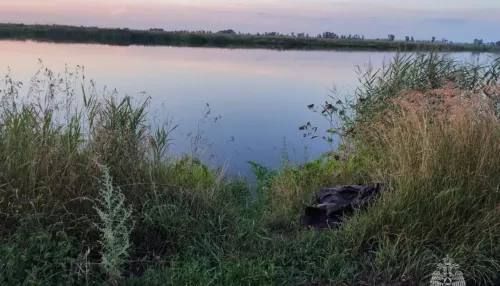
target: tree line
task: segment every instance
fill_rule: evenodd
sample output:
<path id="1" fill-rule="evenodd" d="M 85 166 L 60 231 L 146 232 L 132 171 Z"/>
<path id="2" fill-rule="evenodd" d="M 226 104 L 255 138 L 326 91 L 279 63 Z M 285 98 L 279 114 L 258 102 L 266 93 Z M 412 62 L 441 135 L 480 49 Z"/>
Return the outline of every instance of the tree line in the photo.
<path id="1" fill-rule="evenodd" d="M 260 33 L 258 32 L 254 34 L 237 32 L 232 29 L 226 29 L 214 33 L 220 34 L 234 35 L 263 36 L 267 36 L 278 37 L 282 36 L 304 38 L 310 38 L 309 34 L 303 33 L 298 33 L 292 32 L 287 34 L 276 32 L 268 32 Z M 340 35 L 334 32 L 327 31 L 317 35 L 316 38 L 335 39 L 346 39 L 365 40 L 365 36 L 358 34 L 348 34 Z M 438 41 L 434 35 L 430 40 L 415 40 L 413 36 L 405 36 L 405 42 L 421 42 L 419 43 L 427 42 L 434 43 L 453 44 L 455 43 L 444 38 Z M 474 39 L 472 44 L 481 46 L 484 45 L 496 46 L 500 46 L 500 41 L 495 42 L 483 43 L 483 39 Z M 206 34 L 211 34 L 215 32 L 208 30 L 198 30 L 192 31 L 183 30 L 174 32 L 178 32 L 189 33 Z M 386 39 L 381 38 L 373 39 L 370 40 L 382 40 L 395 41 L 396 36 L 393 34 L 388 34 Z M 151 28 L 150 31 L 158 31 L 165 32 L 164 29 L 155 28 Z"/>
<path id="2" fill-rule="evenodd" d="M 395 34 L 388 34 L 387 38 L 367 39 L 363 34 L 338 34 L 334 32 L 326 31 L 315 36 L 311 36 L 304 32 L 286 34 L 273 31 L 261 33 L 243 33 L 230 29 L 220 30 L 215 32 L 208 30 L 197 30 L 193 31 L 183 30 L 167 31 L 161 28 L 152 28 L 145 30 L 137 30 L 126 28 L 105 28 L 61 25 L 35 25 L 13 24 L 0 24 L 0 39 L 11 39 L 60 42 L 93 43 L 120 45 L 158 45 L 191 46 L 237 47 L 248 48 L 255 47 L 277 49 L 340 49 L 338 48 L 381 50 L 437 50 L 460 51 L 484 51 L 499 50 L 500 42 L 484 44 L 482 40 L 476 40 L 469 44 L 459 44 L 443 39 L 437 42 L 435 37 L 429 40 L 415 40 L 413 36 L 406 36 L 404 41 L 396 41 Z"/>

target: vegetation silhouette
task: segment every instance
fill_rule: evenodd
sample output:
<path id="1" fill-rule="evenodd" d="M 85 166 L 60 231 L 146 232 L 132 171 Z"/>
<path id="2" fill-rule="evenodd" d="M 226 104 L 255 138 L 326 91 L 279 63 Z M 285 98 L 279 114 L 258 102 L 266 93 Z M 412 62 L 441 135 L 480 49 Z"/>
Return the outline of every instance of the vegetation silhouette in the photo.
<path id="1" fill-rule="evenodd" d="M 438 42 L 434 37 L 427 41 L 417 41 L 407 36 L 404 41 L 397 41 L 395 34 L 389 34 L 387 38 L 381 39 L 367 39 L 362 35 L 341 35 L 331 32 L 325 32 L 314 37 L 304 33 L 293 33 L 286 35 L 275 32 L 270 32 L 253 34 L 247 33 L 239 33 L 231 29 L 223 30 L 216 32 L 202 30 L 198 31 L 166 31 L 160 28 L 152 28 L 148 30 L 138 30 L 126 28 L 107 28 L 60 25 L 33 25 L 4 23 L 0 25 L 0 39 L 45 41 L 60 43 L 94 43 L 111 45 L 180 46 L 203 47 L 246 48 L 260 48 L 284 50 L 372 50 L 387 51 L 391 50 L 406 51 L 464 51 L 487 52 L 500 51 L 500 42 L 486 44 L 481 40 L 476 39 L 473 43 L 468 44 L 462 43 L 453 43 L 445 40 Z"/>

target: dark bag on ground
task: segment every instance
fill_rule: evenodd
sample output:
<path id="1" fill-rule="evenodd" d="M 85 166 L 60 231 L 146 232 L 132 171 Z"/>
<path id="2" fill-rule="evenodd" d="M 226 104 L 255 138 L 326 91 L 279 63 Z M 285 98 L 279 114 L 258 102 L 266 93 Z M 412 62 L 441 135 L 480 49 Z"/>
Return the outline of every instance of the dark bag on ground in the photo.
<path id="1" fill-rule="evenodd" d="M 374 198 L 380 192 L 380 184 L 376 184 L 375 186 L 351 185 L 341 186 L 329 188 L 321 188 L 315 198 L 312 206 L 306 207 L 304 215 L 302 217 L 302 225 L 305 226 L 319 228 L 334 228 L 340 226 L 343 218 L 353 212 L 353 210 L 360 207 Z"/>

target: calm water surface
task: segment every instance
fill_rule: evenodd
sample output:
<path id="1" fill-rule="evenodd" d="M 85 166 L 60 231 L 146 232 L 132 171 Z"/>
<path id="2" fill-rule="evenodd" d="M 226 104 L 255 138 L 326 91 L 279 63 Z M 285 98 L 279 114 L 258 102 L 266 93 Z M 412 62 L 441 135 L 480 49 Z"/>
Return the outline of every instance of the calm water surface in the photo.
<path id="1" fill-rule="evenodd" d="M 42 60 L 45 66 L 57 72 L 63 72 L 66 64 L 73 68 L 79 65 L 85 66 L 85 77 L 94 80 L 99 87 L 116 88 L 120 94 L 138 95 L 145 91 L 151 98 L 151 116 L 161 121 L 171 117 L 179 127 L 174 135 L 175 139 L 171 152 L 175 154 L 192 152 L 191 139 L 201 131 L 204 150 L 203 159 L 219 166 L 225 163 L 229 175 L 239 174 L 250 176 L 250 169 L 246 161 L 250 160 L 272 168 L 279 167 L 285 140 L 290 159 L 299 163 L 316 157 L 328 150 L 328 145 L 319 139 L 311 140 L 303 137 L 297 127 L 309 121 L 326 128 L 326 121 L 308 110 L 306 105 L 312 103 L 319 104 L 325 100 L 334 83 L 344 95 L 352 93 L 357 84 L 356 65 L 365 66 L 370 63 L 376 68 L 393 56 L 393 52 L 320 52 L 253 50 L 242 50 L 166 47 L 118 47 L 114 46 L 0 41 L 0 72 L 5 72 L 10 68 L 14 79 L 27 82 L 39 68 L 38 58 Z M 210 107 L 210 118 L 200 125 L 207 103 Z M 456 56 L 469 60 L 478 55 L 463 53 Z M 215 122 L 212 118 L 220 115 L 220 119 Z"/>

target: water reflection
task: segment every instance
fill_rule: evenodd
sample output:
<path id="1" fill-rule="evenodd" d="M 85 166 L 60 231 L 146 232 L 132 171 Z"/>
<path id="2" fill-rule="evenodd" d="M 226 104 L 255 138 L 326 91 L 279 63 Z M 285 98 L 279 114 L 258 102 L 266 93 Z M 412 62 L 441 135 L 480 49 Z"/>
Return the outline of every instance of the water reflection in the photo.
<path id="1" fill-rule="evenodd" d="M 292 160 L 300 162 L 317 156 L 328 149 L 328 145 L 322 141 L 303 138 L 297 127 L 308 121 L 316 122 L 322 127 L 326 127 L 325 120 L 307 110 L 307 104 L 324 102 L 334 82 L 343 94 L 349 94 L 357 84 L 356 65 L 365 66 L 369 63 L 378 68 L 393 56 L 394 52 L 321 52 L 253 50 L 237 50 L 201 48 L 155 47 L 119 47 L 113 46 L 0 41 L 0 71 L 6 72 L 9 65 L 14 79 L 26 81 L 37 71 L 39 58 L 43 60 L 44 65 L 56 71 L 64 71 L 65 64 L 71 67 L 83 64 L 87 78 L 94 79 L 98 86 L 106 86 L 117 89 L 119 93 L 134 95 L 144 91 L 152 98 L 151 117 L 164 121 L 169 116 L 173 116 L 174 122 L 180 124 L 172 152 L 191 152 L 192 146 L 186 135 L 201 133 L 204 144 L 213 144 L 203 155 L 204 160 L 216 159 L 217 164 L 229 163 L 228 173 L 248 175 L 250 169 L 246 161 L 250 160 L 272 167 L 279 167 L 282 150 L 286 137 L 286 146 Z M 208 102 L 212 112 L 204 124 L 200 124 Z M 466 52 L 456 56 L 468 60 L 479 57 Z M 220 115 L 218 121 L 209 120 Z M 478 55 L 485 60 L 486 55 Z"/>

